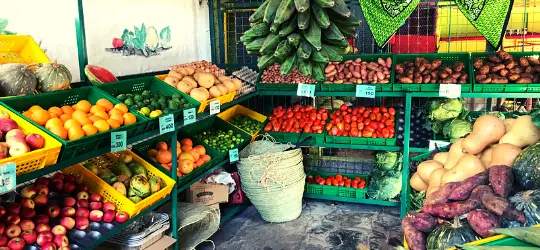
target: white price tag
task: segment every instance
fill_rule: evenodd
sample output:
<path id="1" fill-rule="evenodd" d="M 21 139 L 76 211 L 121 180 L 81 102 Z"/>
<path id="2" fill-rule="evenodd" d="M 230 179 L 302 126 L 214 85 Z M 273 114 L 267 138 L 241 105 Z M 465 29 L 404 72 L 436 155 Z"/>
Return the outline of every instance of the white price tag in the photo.
<path id="1" fill-rule="evenodd" d="M 441 97 L 453 98 L 457 98 L 461 96 L 461 85 L 459 84 L 440 84 L 439 95 Z"/>
<path id="2" fill-rule="evenodd" d="M 16 189 L 16 164 L 14 163 L 7 163 L 7 164 L 0 166 L 0 194 L 6 193 Z"/>
<path id="3" fill-rule="evenodd" d="M 356 85 L 356 92 L 355 96 L 358 97 L 371 98 L 375 98 L 375 92 L 376 94 L 375 87 L 376 86 L 360 85 Z"/>
<path id="4" fill-rule="evenodd" d="M 436 149 L 437 148 L 441 148 L 446 146 L 450 144 L 450 142 L 434 140 L 430 140 L 429 143 L 429 150 L 432 151 Z"/>
<path id="5" fill-rule="evenodd" d="M 220 100 L 215 100 L 210 102 L 210 115 L 212 115 L 220 113 Z"/>
<path id="6" fill-rule="evenodd" d="M 159 122 L 160 134 L 162 134 L 174 131 L 174 116 L 171 114 L 168 115 L 159 117 Z"/>
<path id="7" fill-rule="evenodd" d="M 311 84 L 307 84 L 299 83 L 298 85 L 297 92 L 297 96 L 314 97 L 315 90 L 315 86 L 317 85 Z"/>
<path id="8" fill-rule="evenodd" d="M 111 152 L 117 152 L 126 150 L 127 146 L 126 138 L 127 136 L 127 132 L 125 131 L 120 131 L 118 132 L 112 132 L 111 135 Z"/>

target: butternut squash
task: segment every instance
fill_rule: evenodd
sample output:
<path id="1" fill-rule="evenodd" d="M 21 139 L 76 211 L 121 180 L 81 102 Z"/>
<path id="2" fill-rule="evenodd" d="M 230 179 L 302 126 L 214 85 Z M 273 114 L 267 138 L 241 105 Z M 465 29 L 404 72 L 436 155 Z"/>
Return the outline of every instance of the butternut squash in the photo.
<path id="1" fill-rule="evenodd" d="M 512 126 L 516 119 L 512 118 L 508 118 L 503 120 L 503 124 L 505 125 L 505 130 L 507 134 L 511 129 Z"/>
<path id="2" fill-rule="evenodd" d="M 441 185 L 451 182 L 460 182 L 468 178 L 486 170 L 485 166 L 482 163 L 475 155 L 470 154 L 466 154 L 460 158 L 457 164 L 451 169 L 446 172 L 442 177 L 441 181 Z"/>
<path id="3" fill-rule="evenodd" d="M 462 145 L 464 153 L 472 154 L 473 155 L 478 154 L 490 145 L 497 142 L 504 136 L 506 129 L 503 122 L 497 117 L 492 115 L 487 114 L 479 117 L 475 122 L 473 126 L 473 132 L 463 139 Z"/>
<path id="4" fill-rule="evenodd" d="M 504 165 L 509 167 L 513 167 L 514 162 L 522 150 L 518 147 L 514 145 L 506 143 L 501 143 L 496 146 L 493 150 L 492 160 L 489 165 L 488 169 L 489 168 L 496 165 Z"/>
<path id="5" fill-rule="evenodd" d="M 485 166 L 490 166 L 492 159 L 493 151 L 496 146 L 500 144 L 496 144 L 495 147 L 490 147 L 486 149 L 481 153 L 480 160 L 483 164 Z"/>
<path id="6" fill-rule="evenodd" d="M 433 158 L 433 160 L 437 161 L 444 165 L 446 162 L 448 158 L 449 154 L 448 152 L 440 152 L 436 154 L 435 154 Z"/>
<path id="7" fill-rule="evenodd" d="M 447 159 L 444 165 L 445 170 L 446 169 L 452 169 L 463 155 L 465 155 L 463 152 L 462 143 L 464 139 L 460 138 L 461 139 L 456 140 L 451 146 L 449 150 Z"/>
<path id="8" fill-rule="evenodd" d="M 428 160 L 419 164 L 417 168 L 417 172 L 419 176 L 424 182 L 428 183 L 431 173 L 436 169 L 443 168 L 443 166 L 440 162 L 433 160 Z"/>
<path id="9" fill-rule="evenodd" d="M 441 186 L 441 181 L 442 177 L 448 170 L 444 168 L 440 168 L 435 170 L 430 174 L 429 181 L 428 183 L 429 187 L 437 187 Z"/>
<path id="10" fill-rule="evenodd" d="M 423 181 L 419 176 L 418 173 L 416 173 L 411 177 L 410 181 L 410 185 L 414 190 L 419 191 L 426 191 L 428 187 L 428 184 Z"/>
<path id="11" fill-rule="evenodd" d="M 506 134 L 500 139 L 499 143 L 508 143 L 516 146 L 520 148 L 524 148 L 530 145 L 534 144 L 539 141 L 540 137 L 540 133 L 538 128 L 534 125 L 532 121 L 531 116 L 527 115 L 522 115 L 515 120 L 512 125 L 510 131 Z"/>

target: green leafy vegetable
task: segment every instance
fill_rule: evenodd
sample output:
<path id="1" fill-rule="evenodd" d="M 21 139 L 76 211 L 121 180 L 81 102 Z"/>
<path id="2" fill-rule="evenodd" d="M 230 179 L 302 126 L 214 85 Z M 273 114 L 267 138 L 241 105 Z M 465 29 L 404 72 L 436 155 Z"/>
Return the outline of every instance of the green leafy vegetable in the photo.
<path id="1" fill-rule="evenodd" d="M 133 41 L 132 41 L 134 37 L 134 33 L 133 32 L 128 30 L 129 29 L 124 29 L 123 33 L 121 37 L 122 41 L 123 41 L 125 46 L 130 47 L 134 47 Z"/>
<path id="2" fill-rule="evenodd" d="M 426 192 L 424 191 L 419 192 L 413 189 L 411 189 L 410 198 L 411 199 L 410 210 L 415 211 L 420 210 L 422 207 L 426 197 Z"/>
<path id="3" fill-rule="evenodd" d="M 446 99 L 441 102 L 440 100 L 436 100 L 431 103 L 430 108 L 431 112 L 430 113 L 430 119 L 435 121 L 442 122 L 455 118 L 459 117 L 459 116 L 464 110 L 464 106 L 460 99 Z"/>
<path id="4" fill-rule="evenodd" d="M 401 153 L 397 152 L 380 152 L 375 155 L 375 166 L 379 169 L 383 171 L 388 171 L 396 168 L 401 162 Z"/>
<path id="5" fill-rule="evenodd" d="M 379 178 L 372 178 L 369 183 L 367 190 L 367 193 L 370 199 L 383 200 L 389 200 L 394 198 L 400 194 L 402 187 L 402 181 L 401 172 L 397 177 L 391 176 L 383 176 Z"/>
<path id="6" fill-rule="evenodd" d="M 171 48 L 172 46 L 170 42 L 171 42 L 171 31 L 169 27 L 170 26 L 167 26 L 161 30 L 160 33 L 160 42 L 161 46 L 165 49 Z"/>
<path id="7" fill-rule="evenodd" d="M 450 139 L 450 142 L 453 142 L 469 133 L 471 133 L 473 125 L 472 122 L 467 121 L 462 119 L 453 119 L 453 120 L 446 122 L 443 128 L 443 134 L 446 138 Z"/>
<path id="8" fill-rule="evenodd" d="M 144 48 L 144 44 L 138 37 L 133 39 L 132 40 L 133 46 L 138 49 L 142 49 Z"/>

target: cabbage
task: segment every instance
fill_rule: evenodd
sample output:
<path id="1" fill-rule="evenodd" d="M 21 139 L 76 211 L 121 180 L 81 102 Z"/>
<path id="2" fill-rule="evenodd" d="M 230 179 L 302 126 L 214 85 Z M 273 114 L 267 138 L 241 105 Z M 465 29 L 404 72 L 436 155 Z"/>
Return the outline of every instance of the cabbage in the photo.
<path id="1" fill-rule="evenodd" d="M 430 119 L 435 121 L 442 122 L 452 119 L 457 118 L 461 114 L 464 109 L 463 103 L 458 99 L 447 99 L 443 101 L 441 100 L 436 100 L 431 102 L 430 107 Z"/>
<path id="2" fill-rule="evenodd" d="M 443 133 L 445 137 L 450 139 L 450 142 L 453 142 L 467 134 L 472 132 L 473 124 L 470 122 L 465 120 L 459 119 L 455 119 L 453 120 L 448 122 L 444 125 L 443 129 Z"/>
<path id="3" fill-rule="evenodd" d="M 379 178 L 373 178 L 371 179 L 367 188 L 367 194 L 370 199 L 383 200 L 389 200 L 394 198 L 401 193 L 402 185 L 402 178 L 401 173 L 399 175 L 389 176 L 383 176 Z"/>
<path id="4" fill-rule="evenodd" d="M 391 170 L 395 168 L 400 164 L 401 160 L 401 153 L 395 152 L 380 152 L 375 155 L 375 166 L 379 169 L 385 171 Z"/>

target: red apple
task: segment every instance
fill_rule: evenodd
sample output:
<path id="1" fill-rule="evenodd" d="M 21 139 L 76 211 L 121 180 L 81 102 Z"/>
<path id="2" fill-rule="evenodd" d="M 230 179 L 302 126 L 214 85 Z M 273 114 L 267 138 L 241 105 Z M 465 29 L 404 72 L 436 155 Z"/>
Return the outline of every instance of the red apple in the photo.
<path id="1" fill-rule="evenodd" d="M 60 207 L 56 205 L 50 205 L 47 210 L 47 212 L 48 216 L 52 219 L 58 217 L 58 216 L 60 213 Z"/>
<path id="2" fill-rule="evenodd" d="M 7 224 L 18 224 L 20 223 L 20 219 L 19 215 L 11 213 L 7 213 L 3 218 L 4 222 Z"/>
<path id="3" fill-rule="evenodd" d="M 46 232 L 50 232 L 51 230 L 51 229 L 50 225 L 46 224 L 38 224 L 36 227 L 36 232 L 39 233 Z"/>
<path id="4" fill-rule="evenodd" d="M 14 120 L 7 118 L 3 119 L 0 119 L 0 131 L 5 134 L 12 130 L 17 129 L 18 129 L 18 125 Z"/>
<path id="5" fill-rule="evenodd" d="M 103 205 L 102 206 L 102 202 L 90 202 L 90 209 L 93 210 L 101 210 Z"/>
<path id="6" fill-rule="evenodd" d="M 21 201 L 21 207 L 24 208 L 34 209 L 35 208 L 35 204 L 33 200 L 29 198 L 23 198 Z"/>
<path id="7" fill-rule="evenodd" d="M 87 184 L 81 183 L 79 184 L 78 185 L 77 191 L 79 192 L 84 191 L 84 192 L 88 192 L 89 189 L 88 188 L 86 185 Z"/>
<path id="8" fill-rule="evenodd" d="M 66 228 L 64 226 L 60 225 L 57 225 L 53 227 L 52 230 L 51 230 L 54 235 L 65 235 L 67 232 Z"/>
<path id="9" fill-rule="evenodd" d="M 0 246 L 7 246 L 9 239 L 8 237 L 2 234 L 1 236 L 0 234 Z"/>
<path id="10" fill-rule="evenodd" d="M 4 223 L 0 223 L 0 234 L 1 236 L 4 232 L 6 227 Z"/>
<path id="11" fill-rule="evenodd" d="M 3 152 L 0 152 L 0 159 L 4 159 L 9 158 L 8 154 Z"/>
<path id="12" fill-rule="evenodd" d="M 14 202 L 7 205 L 7 212 L 15 214 L 19 214 L 22 206 L 21 205 L 20 203 Z"/>
<path id="13" fill-rule="evenodd" d="M 116 211 L 116 207 L 115 203 L 111 202 L 105 202 L 103 205 L 103 211 L 111 210 Z"/>
<path id="14" fill-rule="evenodd" d="M 123 223 L 130 219 L 128 218 L 130 217 L 129 214 L 123 211 L 119 211 L 116 215 L 116 219 L 115 217 L 116 222 L 121 223 Z"/>
<path id="15" fill-rule="evenodd" d="M 70 217 L 64 217 L 60 220 L 60 224 L 66 228 L 66 229 L 70 230 L 74 228 L 75 224 L 75 219 L 74 219 Z"/>
<path id="16" fill-rule="evenodd" d="M 76 217 L 75 222 L 75 228 L 77 228 L 79 230 L 83 230 L 87 229 L 89 225 L 89 221 L 88 218 L 82 217 Z"/>
<path id="17" fill-rule="evenodd" d="M 88 209 L 89 208 L 78 208 L 76 212 L 76 217 L 83 217 L 88 218 L 90 213 Z"/>
<path id="18" fill-rule="evenodd" d="M 22 220 L 19 224 L 19 225 L 23 231 L 32 230 L 36 229 L 35 228 L 35 223 L 33 221 L 26 219 L 27 220 Z"/>
<path id="19" fill-rule="evenodd" d="M 32 244 L 36 242 L 37 238 L 37 233 L 33 230 L 26 230 L 22 232 L 21 237 L 26 243 L 27 244 Z"/>
<path id="20" fill-rule="evenodd" d="M 20 250 L 24 249 L 24 248 L 26 244 L 24 240 L 20 238 L 17 237 L 10 240 L 7 245 L 10 249 L 15 250 Z"/>
<path id="21" fill-rule="evenodd" d="M 42 250 L 45 245 L 45 244 L 53 242 L 54 236 L 51 232 L 42 232 L 38 234 L 37 239 L 36 241 L 38 245 L 42 247 Z"/>
<path id="22" fill-rule="evenodd" d="M 77 202 L 76 207 L 79 208 L 87 208 L 89 207 L 89 203 L 87 199 L 79 199 Z"/>
<path id="23" fill-rule="evenodd" d="M 39 214 L 37 215 L 36 215 L 34 219 L 33 219 L 36 224 L 48 224 L 50 220 L 51 219 L 47 216 L 49 215 Z"/>
<path id="24" fill-rule="evenodd" d="M 52 179 L 50 185 L 51 189 L 57 192 L 59 192 L 63 191 L 64 184 L 63 180 L 59 179 Z"/>
<path id="25" fill-rule="evenodd" d="M 0 250 L 11 250 L 9 247 L 5 246 L 0 246 Z"/>
<path id="26" fill-rule="evenodd" d="M 65 176 L 64 174 L 60 172 L 56 172 L 51 178 L 51 180 L 57 179 L 64 180 Z"/>
<path id="27" fill-rule="evenodd" d="M 69 246 L 69 241 L 67 237 L 68 236 L 62 235 L 56 235 L 54 239 L 54 242 L 57 247 Z"/>
<path id="28" fill-rule="evenodd" d="M 57 248 L 55 244 L 53 243 L 55 242 L 47 242 L 49 243 L 45 243 L 42 247 L 41 245 L 41 250 L 57 250 Z"/>
<path id="29" fill-rule="evenodd" d="M 76 183 L 77 181 L 77 177 L 74 175 L 72 174 L 68 174 L 64 176 L 64 181 L 67 182 L 72 182 Z"/>
<path id="30" fill-rule="evenodd" d="M 9 113 L 8 112 L 4 110 L 0 110 L 0 119 L 9 119 L 10 117 Z"/>
<path id="31" fill-rule="evenodd" d="M 20 218 L 25 219 L 30 219 L 36 216 L 36 211 L 34 209 L 26 208 L 22 208 L 20 214 L 19 213 Z"/>
<path id="32" fill-rule="evenodd" d="M 37 190 L 32 186 L 25 186 L 21 191 L 21 197 L 30 199 L 34 198 L 37 193 Z"/>
<path id="33" fill-rule="evenodd" d="M 66 197 L 63 202 L 63 206 L 66 207 L 73 207 L 75 206 L 77 202 L 75 198 L 71 197 Z"/>
<path id="34" fill-rule="evenodd" d="M 6 210 L 3 206 L 0 206 L 0 218 L 4 216 L 5 215 L 7 211 Z"/>
<path id="35" fill-rule="evenodd" d="M 62 217 L 74 217 L 76 212 L 75 208 L 71 207 L 64 207 L 62 210 L 61 215 L 62 213 Z"/>
<path id="36" fill-rule="evenodd" d="M 43 185 L 48 186 L 50 182 L 49 178 L 47 177 L 40 177 L 36 179 L 34 184 L 37 186 L 39 185 Z"/>
<path id="37" fill-rule="evenodd" d="M 25 140 L 29 147 L 33 150 L 35 150 L 43 148 L 45 141 L 42 135 L 32 133 L 26 136 Z"/>
<path id="38" fill-rule="evenodd" d="M 36 185 L 35 189 L 36 189 L 38 194 L 48 195 L 49 194 L 49 190 L 48 185 L 50 184 L 38 184 L 40 185 Z"/>
<path id="39" fill-rule="evenodd" d="M 40 207 L 44 206 L 48 203 L 48 199 L 47 195 L 42 194 L 38 194 L 34 199 L 35 206 Z"/>
<path id="40" fill-rule="evenodd" d="M 11 139 L 11 141 L 20 142 L 24 142 L 25 144 L 25 135 L 23 131 L 19 129 L 14 129 L 12 130 L 11 130 L 6 133 L 2 132 L 5 134 L 5 139 L 7 143 L 8 147 L 12 147 L 11 146 L 9 142 Z"/>
<path id="41" fill-rule="evenodd" d="M 9 238 L 13 238 L 17 237 L 21 234 L 22 230 L 20 226 L 18 225 L 13 224 L 13 225 L 8 226 L 6 229 L 5 235 Z"/>
<path id="42" fill-rule="evenodd" d="M 76 196 L 77 200 L 82 200 L 80 199 L 88 200 L 89 196 L 88 192 L 84 191 L 79 191 L 81 192 L 78 192 Z"/>
<path id="43" fill-rule="evenodd" d="M 98 222 L 102 220 L 103 215 L 104 215 L 102 211 L 98 210 L 92 210 L 90 213 L 89 219 L 92 221 L 94 221 Z"/>
<path id="44" fill-rule="evenodd" d="M 91 194 L 90 195 L 89 201 L 90 200 L 92 202 L 101 202 L 102 200 L 102 196 L 98 193 L 93 193 Z"/>
<path id="45" fill-rule="evenodd" d="M 103 217 L 103 221 L 109 223 L 114 221 L 115 219 L 116 214 L 115 211 L 111 210 L 108 210 L 104 212 Z"/>
<path id="46" fill-rule="evenodd" d="M 9 155 L 12 157 L 18 156 L 26 153 L 31 151 L 28 145 L 25 144 L 27 143 L 21 142 L 13 142 L 9 150 Z M 9 144 L 12 141 L 8 141 L 8 146 Z"/>
<path id="47" fill-rule="evenodd" d="M 65 193 L 70 194 L 76 191 L 77 186 L 75 182 L 67 182 L 64 184 L 63 191 Z"/>

